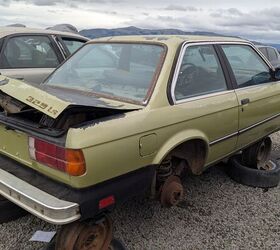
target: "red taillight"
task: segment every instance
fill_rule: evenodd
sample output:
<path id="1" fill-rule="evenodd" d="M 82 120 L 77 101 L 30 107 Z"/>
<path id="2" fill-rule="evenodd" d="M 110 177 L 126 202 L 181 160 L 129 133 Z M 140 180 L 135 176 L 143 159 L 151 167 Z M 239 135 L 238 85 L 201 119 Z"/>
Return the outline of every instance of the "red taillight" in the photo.
<path id="1" fill-rule="evenodd" d="M 67 173 L 73 176 L 78 176 L 83 175 L 86 171 L 85 161 L 82 150 L 70 149 L 63 148 L 56 145 L 33 137 L 29 137 L 29 151 L 31 158 L 43 164 Z"/>

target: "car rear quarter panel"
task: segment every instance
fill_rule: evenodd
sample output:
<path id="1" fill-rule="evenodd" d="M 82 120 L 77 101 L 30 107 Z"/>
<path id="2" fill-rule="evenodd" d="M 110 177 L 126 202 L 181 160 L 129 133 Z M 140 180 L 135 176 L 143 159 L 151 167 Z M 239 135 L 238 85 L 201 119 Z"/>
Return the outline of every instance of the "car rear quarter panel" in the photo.
<path id="1" fill-rule="evenodd" d="M 217 96 L 210 100 L 213 102 L 209 105 L 209 100 L 205 99 L 200 101 L 198 109 L 196 103 L 191 102 L 187 105 L 176 105 L 153 109 L 146 109 L 125 114 L 123 117 L 106 121 L 100 121 L 86 128 L 72 129 L 69 131 L 66 142 L 67 148 L 83 148 L 87 166 L 87 172 L 84 176 L 78 177 L 71 177 L 71 185 L 82 187 L 95 184 L 149 165 L 159 164 L 167 153 L 172 149 L 184 141 L 192 139 L 201 139 L 207 144 L 232 130 L 233 125 L 237 129 L 238 122 L 237 117 L 238 110 L 234 93 L 229 93 L 229 96 Z M 139 143 L 141 138 L 151 134 L 156 135 L 156 150 L 150 154 L 145 156 L 141 156 Z M 216 145 L 216 148 L 208 158 L 208 162 L 213 161 L 220 156 L 229 152 L 232 147 L 228 147 L 225 144 L 221 145 Z M 226 122 L 217 127 L 217 122 L 223 115 Z M 228 142 L 235 146 L 236 138 Z M 220 109 L 221 112 L 216 112 Z"/>

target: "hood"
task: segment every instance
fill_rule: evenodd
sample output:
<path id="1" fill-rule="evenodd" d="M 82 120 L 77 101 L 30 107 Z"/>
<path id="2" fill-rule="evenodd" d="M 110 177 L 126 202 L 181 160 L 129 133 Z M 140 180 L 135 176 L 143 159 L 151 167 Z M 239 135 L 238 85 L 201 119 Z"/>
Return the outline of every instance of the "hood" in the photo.
<path id="1" fill-rule="evenodd" d="M 0 76 L 0 91 L 1 91 L 25 104 L 34 108 L 55 119 L 69 106 L 84 106 L 106 108 L 110 109 L 129 110 L 133 110 L 142 109 L 143 106 L 128 103 L 99 97 L 89 92 L 85 92 L 67 89 L 59 88 L 46 85 L 35 85 L 3 76 Z"/>

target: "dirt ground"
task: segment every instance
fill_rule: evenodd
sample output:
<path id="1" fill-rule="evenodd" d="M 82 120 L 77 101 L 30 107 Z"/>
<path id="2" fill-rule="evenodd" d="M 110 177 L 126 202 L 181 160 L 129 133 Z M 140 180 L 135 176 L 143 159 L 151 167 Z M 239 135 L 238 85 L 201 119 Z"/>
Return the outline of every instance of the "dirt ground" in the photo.
<path id="1" fill-rule="evenodd" d="M 112 215 L 115 227 L 115 236 L 123 241 L 129 249 L 149 249 L 153 250 L 160 249 L 264 249 L 280 249 L 280 186 L 269 189 L 254 188 L 241 185 L 231 180 L 225 173 L 225 166 L 221 164 L 210 169 L 200 176 L 189 176 L 184 182 L 186 192 L 184 199 L 179 206 L 170 209 L 162 208 L 158 202 L 142 198 L 133 199 L 117 208 Z M 16 221 L 0 225 L 0 249 L 25 250 L 43 249 L 47 244 L 30 242 L 28 241 L 36 230 L 56 230 L 55 226 L 45 223 L 30 215 Z M 280 155 L 280 133 L 272 135 L 274 143 L 274 155 Z"/>

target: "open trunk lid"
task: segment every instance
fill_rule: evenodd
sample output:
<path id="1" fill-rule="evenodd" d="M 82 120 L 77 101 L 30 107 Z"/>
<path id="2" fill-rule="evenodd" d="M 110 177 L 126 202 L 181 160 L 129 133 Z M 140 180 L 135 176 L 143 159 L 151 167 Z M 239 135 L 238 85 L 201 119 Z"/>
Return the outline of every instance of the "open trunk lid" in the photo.
<path id="1" fill-rule="evenodd" d="M 79 91 L 75 91 L 67 89 L 57 88 L 45 85 L 33 85 L 17 80 L 8 78 L 4 76 L 0 76 L 0 91 L 39 111 L 55 119 L 67 108 L 72 105 L 75 106 L 82 106 L 102 108 L 122 110 L 133 110 L 142 109 L 143 106 L 128 103 L 99 97 L 91 93 Z"/>

